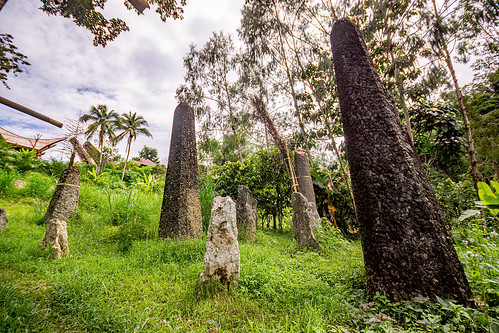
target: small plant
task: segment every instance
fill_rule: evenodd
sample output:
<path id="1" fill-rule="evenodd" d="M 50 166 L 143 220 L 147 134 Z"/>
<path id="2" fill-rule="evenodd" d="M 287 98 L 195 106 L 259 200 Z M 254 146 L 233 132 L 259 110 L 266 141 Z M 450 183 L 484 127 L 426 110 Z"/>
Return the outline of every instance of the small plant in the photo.
<path id="1" fill-rule="evenodd" d="M 491 180 L 491 187 L 484 182 L 480 182 L 477 184 L 479 191 L 479 197 L 481 201 L 476 201 L 475 204 L 477 208 L 480 208 L 480 210 L 466 210 L 459 218 L 460 222 L 464 220 L 479 213 L 485 209 L 495 216 L 499 214 L 499 183 Z M 494 188 L 496 193 L 493 192 L 492 188 Z"/>

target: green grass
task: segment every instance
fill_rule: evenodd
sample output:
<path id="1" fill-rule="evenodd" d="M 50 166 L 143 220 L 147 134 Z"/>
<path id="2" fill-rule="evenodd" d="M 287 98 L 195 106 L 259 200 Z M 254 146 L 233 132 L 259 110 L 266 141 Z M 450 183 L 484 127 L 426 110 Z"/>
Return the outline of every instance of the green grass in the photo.
<path id="1" fill-rule="evenodd" d="M 49 252 L 39 249 L 46 228 L 37 222 L 43 215 L 49 198 L 10 195 L 0 198 L 0 206 L 6 209 L 9 216 L 9 228 L 0 233 L 0 332 L 249 332 L 469 332 L 485 332 L 489 321 L 497 319 L 496 293 L 487 290 L 493 287 L 497 272 L 499 242 L 473 227 L 461 233 L 467 242 L 458 239 L 458 247 L 476 296 L 488 301 L 479 311 L 445 304 L 433 304 L 424 299 L 408 304 L 392 303 L 381 297 L 376 297 L 373 304 L 364 298 L 365 281 L 361 248 L 359 241 L 348 241 L 337 233 L 324 233 L 319 236 L 324 249 L 319 253 L 298 251 L 291 231 L 259 230 L 255 243 L 240 242 L 241 276 L 237 290 L 208 292 L 199 289 L 196 285 L 203 266 L 205 238 L 184 241 L 160 240 L 156 237 L 162 198 L 159 194 L 117 189 L 107 193 L 91 184 L 82 184 L 79 212 L 68 224 L 70 253 L 61 260 L 51 260 Z M 130 230 L 123 226 L 137 226 L 139 232 L 127 238 Z"/>

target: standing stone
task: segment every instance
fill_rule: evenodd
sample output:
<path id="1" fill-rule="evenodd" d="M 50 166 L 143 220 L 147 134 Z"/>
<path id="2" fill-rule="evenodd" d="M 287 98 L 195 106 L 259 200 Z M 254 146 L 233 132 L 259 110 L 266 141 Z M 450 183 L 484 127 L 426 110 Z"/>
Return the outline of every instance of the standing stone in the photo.
<path id="1" fill-rule="evenodd" d="M 73 137 L 69 139 L 69 141 L 73 146 L 80 160 L 88 164 L 93 164 L 92 159 L 88 153 L 78 141 L 75 137 Z"/>
<path id="2" fill-rule="evenodd" d="M 320 248 L 319 244 L 315 238 L 312 227 L 320 218 L 317 212 L 315 205 L 309 201 L 301 192 L 294 192 L 291 197 L 291 202 L 293 210 L 292 223 L 293 223 L 295 240 L 296 240 L 299 248 L 304 247 L 308 247 L 316 249 Z"/>
<path id="3" fill-rule="evenodd" d="M 47 227 L 46 233 L 43 241 L 41 245 L 42 249 L 50 246 L 52 251 L 52 258 L 59 259 L 63 255 L 68 252 L 68 245 L 67 224 L 65 221 L 53 218 L 49 221 Z"/>
<path id="4" fill-rule="evenodd" d="M 0 209 L 0 231 L 7 228 L 8 226 L 8 217 L 6 212 L 1 206 Z"/>
<path id="5" fill-rule="evenodd" d="M 76 212 L 78 206 L 80 182 L 80 170 L 76 167 L 69 167 L 62 172 L 46 212 L 44 222 L 47 223 L 53 219 L 68 221 L 71 216 Z"/>
<path id="6" fill-rule="evenodd" d="M 214 199 L 207 236 L 206 253 L 204 259 L 204 269 L 200 276 L 200 281 L 201 285 L 210 285 L 217 280 L 223 285 L 232 286 L 236 286 L 240 275 L 240 257 L 237 236 L 236 205 L 230 197 L 222 197 L 218 196 Z"/>
<path id="7" fill-rule="evenodd" d="M 189 105 L 182 103 L 175 108 L 171 140 L 163 201 L 159 226 L 159 237 L 184 238 L 194 238 L 202 235 L 202 220 L 199 187 L 198 169 L 195 126 L 194 111 Z"/>
<path id="8" fill-rule="evenodd" d="M 253 196 L 251 192 L 247 187 L 243 185 L 239 185 L 238 189 L 237 208 L 236 206 L 237 218 L 237 223 L 239 239 L 243 239 L 251 241 L 254 241 L 256 237 L 257 217 L 257 200 Z"/>
<path id="9" fill-rule="evenodd" d="M 306 197 L 308 201 L 312 203 L 317 215 L 319 215 L 317 211 L 315 193 L 313 188 L 313 184 L 310 171 L 310 168 L 306 152 L 300 148 L 295 151 L 295 160 L 294 158 L 296 176 L 298 181 L 299 187 L 299 191 Z M 321 227 L 321 220 L 316 218 L 313 222 L 312 227 Z"/>
<path id="10" fill-rule="evenodd" d="M 311 202 L 316 206 L 316 200 L 310 170 L 310 168 L 306 152 L 301 149 L 297 149 L 294 156 L 295 168 L 296 176 L 298 181 L 300 192 Z"/>
<path id="11" fill-rule="evenodd" d="M 454 242 L 440 207 L 416 152 L 401 125 L 398 113 L 390 101 L 378 75 L 359 31 L 351 21 L 342 18 L 334 24 L 331 34 L 331 42 L 348 160 L 350 167 L 364 257 L 368 291 L 372 296 L 377 292 L 395 301 L 409 300 L 419 294 L 428 297 L 436 296 L 453 299 L 465 304 L 470 304 L 471 292 L 462 266 L 454 248 Z"/>

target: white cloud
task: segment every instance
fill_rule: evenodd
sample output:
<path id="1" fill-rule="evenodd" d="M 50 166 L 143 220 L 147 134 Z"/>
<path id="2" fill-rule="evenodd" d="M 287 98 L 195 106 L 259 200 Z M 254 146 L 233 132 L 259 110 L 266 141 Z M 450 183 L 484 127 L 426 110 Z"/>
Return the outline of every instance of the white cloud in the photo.
<path id="1" fill-rule="evenodd" d="M 92 35 L 86 30 L 77 26 L 69 19 L 48 15 L 39 10 L 40 2 L 25 0 L 8 1 L 0 14 L 0 32 L 13 34 L 16 45 L 23 54 L 27 55 L 31 64 L 25 72 L 16 77 L 9 77 L 10 90 L 0 86 L 0 95 L 60 121 L 86 111 L 93 105 L 104 104 L 120 113 L 132 111 L 142 115 L 149 123 L 149 129 L 155 138 L 139 137 L 132 147 L 131 156 L 135 156 L 144 144 L 157 148 L 161 159 L 165 159 L 168 152 L 173 114 L 176 104 L 174 97 L 176 87 L 182 83 L 184 72 L 182 65 L 190 44 L 202 45 L 210 36 L 213 31 L 235 32 L 239 24 L 240 10 L 244 0 L 215 0 L 211 1 L 191 0 L 185 8 L 184 20 L 162 22 L 154 9 L 145 11 L 145 15 L 137 15 L 132 11 L 128 11 L 120 1 L 108 1 L 104 13 L 106 17 L 120 17 L 126 21 L 131 31 L 122 33 L 117 39 L 104 48 L 92 46 Z M 31 137 L 39 133 L 45 138 L 62 136 L 65 131 L 1 105 L 0 110 L 0 126 L 21 135 Z M 124 155 L 124 142 L 118 146 Z"/>

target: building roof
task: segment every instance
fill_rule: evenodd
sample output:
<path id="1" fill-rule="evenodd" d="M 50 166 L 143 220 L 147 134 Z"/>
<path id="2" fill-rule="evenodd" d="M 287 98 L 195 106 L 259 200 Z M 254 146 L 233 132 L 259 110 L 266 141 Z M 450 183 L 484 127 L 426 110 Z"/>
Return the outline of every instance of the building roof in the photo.
<path id="1" fill-rule="evenodd" d="M 156 163 L 155 163 L 148 159 L 144 159 L 146 160 L 142 160 L 138 161 L 139 165 L 144 166 L 156 166 Z"/>
<path id="2" fill-rule="evenodd" d="M 10 132 L 0 127 L 0 136 L 8 143 L 16 147 L 28 149 L 37 151 L 37 157 L 41 156 L 45 150 L 52 148 L 56 143 L 63 141 L 67 139 L 67 137 L 56 138 L 52 139 L 46 139 L 26 138 Z"/>

